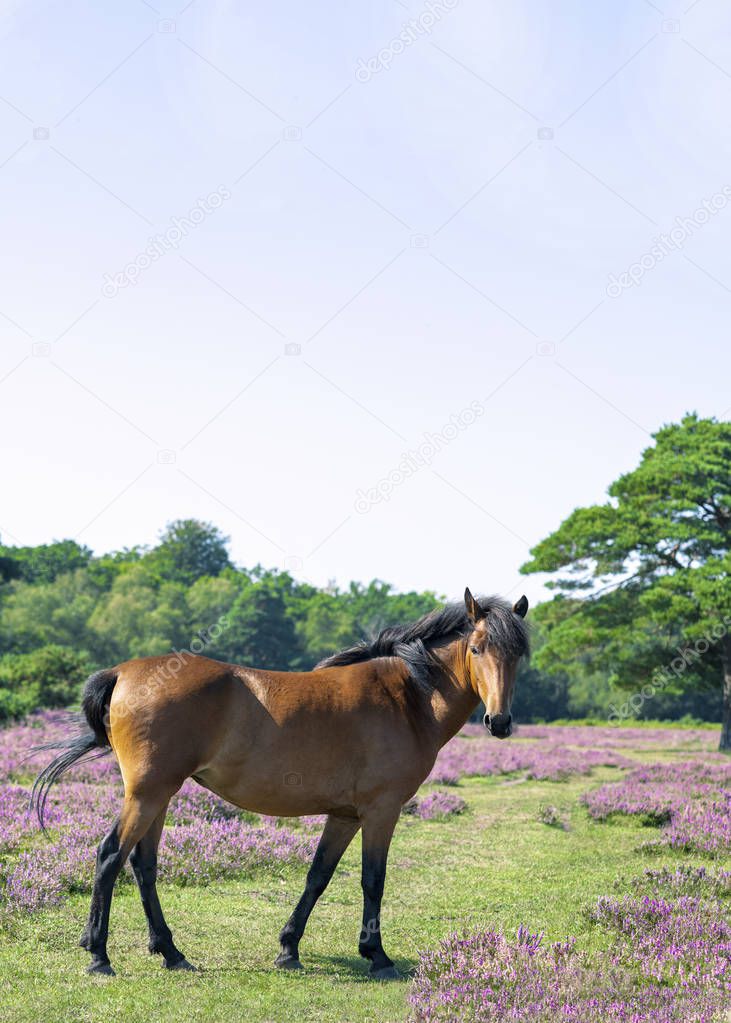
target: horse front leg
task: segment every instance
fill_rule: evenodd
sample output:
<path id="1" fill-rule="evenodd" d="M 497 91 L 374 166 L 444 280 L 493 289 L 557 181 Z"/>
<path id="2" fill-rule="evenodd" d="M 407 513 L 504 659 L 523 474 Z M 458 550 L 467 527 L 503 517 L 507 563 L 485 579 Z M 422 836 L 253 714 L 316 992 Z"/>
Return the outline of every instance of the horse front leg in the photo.
<path id="1" fill-rule="evenodd" d="M 279 935 L 281 950 L 275 962 L 276 967 L 286 969 L 301 969 L 298 947 L 311 912 L 319 898 L 325 890 L 341 858 L 360 826 L 360 821 L 356 819 L 333 817 L 328 817 L 311 866 L 308 872 L 304 891 L 295 909 Z"/>
<path id="2" fill-rule="evenodd" d="M 392 961 L 386 954 L 382 946 L 380 919 L 381 905 L 385 882 L 387 860 L 391 839 L 400 811 L 400 807 L 373 812 L 363 818 L 362 864 L 363 918 L 359 944 L 359 954 L 371 961 L 370 976 L 375 979 L 384 980 L 397 979 L 399 975 Z"/>

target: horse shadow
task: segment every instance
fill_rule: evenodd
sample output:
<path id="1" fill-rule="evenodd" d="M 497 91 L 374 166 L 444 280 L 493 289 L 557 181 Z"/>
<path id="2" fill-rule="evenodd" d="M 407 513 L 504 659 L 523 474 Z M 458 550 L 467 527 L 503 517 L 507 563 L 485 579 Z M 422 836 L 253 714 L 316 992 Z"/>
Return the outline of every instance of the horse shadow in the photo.
<path id="1" fill-rule="evenodd" d="M 369 963 L 358 955 L 345 956 L 341 955 L 327 956 L 320 956 L 310 957 L 310 965 L 319 968 L 317 972 L 347 974 L 350 979 L 370 983 L 374 982 L 369 975 Z M 399 981 L 407 981 L 411 980 L 416 971 L 416 961 L 408 959 L 396 959 L 394 964 L 399 974 Z"/>
<path id="2" fill-rule="evenodd" d="M 285 975 L 293 979 L 317 976 L 321 979 L 328 977 L 334 982 L 339 978 L 360 983 L 378 983 L 369 976 L 369 963 L 358 955 L 342 956 L 310 955 L 304 960 L 304 967 L 303 971 L 286 972 Z M 254 967 L 241 963 L 224 965 L 219 964 L 208 968 L 202 967 L 199 972 L 209 975 L 222 974 L 255 973 L 261 975 L 270 975 L 282 973 L 274 965 Z M 410 981 L 416 970 L 416 960 L 398 959 L 393 962 L 400 976 L 395 983 Z"/>

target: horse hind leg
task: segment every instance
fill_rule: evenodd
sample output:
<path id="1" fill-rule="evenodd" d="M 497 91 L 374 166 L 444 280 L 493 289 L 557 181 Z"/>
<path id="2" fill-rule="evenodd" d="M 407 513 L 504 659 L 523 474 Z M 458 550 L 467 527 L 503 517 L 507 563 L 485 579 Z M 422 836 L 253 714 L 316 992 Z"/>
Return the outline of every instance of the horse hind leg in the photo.
<path id="1" fill-rule="evenodd" d="M 150 953 L 162 955 L 164 968 L 171 969 L 196 970 L 174 944 L 172 934 L 164 918 L 156 888 L 158 847 L 165 819 L 167 806 L 157 816 L 148 830 L 134 848 L 130 856 L 130 862 L 137 881 L 143 906 L 148 924 Z"/>
<path id="2" fill-rule="evenodd" d="M 93 959 L 86 972 L 94 974 L 114 975 L 107 953 L 107 942 L 110 911 L 114 884 L 127 858 L 160 814 L 164 812 L 171 793 L 145 792 L 126 792 L 120 816 L 98 846 L 95 876 L 88 922 L 80 943 L 90 952 Z"/>

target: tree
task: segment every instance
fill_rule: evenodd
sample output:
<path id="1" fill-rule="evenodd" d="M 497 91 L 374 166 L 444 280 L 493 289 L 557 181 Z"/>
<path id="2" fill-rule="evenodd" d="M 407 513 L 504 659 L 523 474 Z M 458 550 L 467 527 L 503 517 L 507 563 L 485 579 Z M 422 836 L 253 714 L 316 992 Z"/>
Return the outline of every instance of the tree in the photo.
<path id="1" fill-rule="evenodd" d="M 206 634 L 210 628 L 227 615 L 243 587 L 248 586 L 248 578 L 242 573 L 229 572 L 216 577 L 203 577 L 198 580 L 187 590 L 186 597 L 188 608 L 191 637 L 201 633 Z"/>
<path id="2" fill-rule="evenodd" d="M 20 580 L 10 583 L 0 610 L 0 651 L 27 652 L 44 645 L 54 644 L 85 649 L 89 648 L 88 620 L 99 598 L 99 591 L 91 582 L 85 568 L 60 575 L 51 582 L 31 583 Z"/>
<path id="3" fill-rule="evenodd" d="M 228 540 L 214 525 L 193 519 L 170 522 L 162 535 L 160 542 L 144 559 L 161 581 L 175 582 L 188 587 L 201 577 L 218 575 L 226 568 L 231 567 L 227 548 Z"/>
<path id="4" fill-rule="evenodd" d="M 186 601 L 186 589 L 176 582 L 157 584 L 141 561 L 117 576 L 109 592 L 101 596 L 89 618 L 89 646 L 99 664 L 114 663 L 128 658 L 164 654 L 173 647 L 188 646 L 190 632 L 188 623 L 190 614 Z"/>
<path id="5" fill-rule="evenodd" d="M 414 620 L 438 606 L 443 601 L 433 592 L 418 593 L 411 591 L 401 594 L 394 592 L 392 585 L 376 579 L 372 581 L 366 586 L 352 581 L 345 595 L 346 603 L 350 607 L 356 632 L 354 640 L 373 637 L 385 627 Z"/>
<path id="6" fill-rule="evenodd" d="M 341 595 L 318 591 L 305 603 L 296 627 L 307 652 L 308 667 L 312 667 L 327 656 L 356 642 L 362 638 L 355 626 L 351 609 Z"/>
<path id="7" fill-rule="evenodd" d="M 14 547 L 0 546 L 0 573 L 7 579 L 19 579 L 31 583 L 51 583 L 59 576 L 87 566 L 92 556 L 92 551 L 87 547 L 80 545 L 75 540 L 65 540 L 50 544 L 33 547 Z"/>
<path id="8" fill-rule="evenodd" d="M 666 425 L 654 435 L 655 444 L 643 452 L 639 466 L 610 485 L 608 503 L 576 509 L 555 532 L 537 545 L 522 572 L 549 572 L 555 577 L 549 584 L 559 591 L 544 613 L 544 624 L 549 624 L 547 641 L 536 656 L 537 667 L 554 671 L 580 660 L 588 670 L 610 670 L 613 681 L 627 688 L 639 687 L 638 698 L 649 700 L 657 692 L 713 685 L 723 691 L 721 750 L 731 750 L 731 435 L 731 424 L 689 414 L 678 424 Z"/>
<path id="9" fill-rule="evenodd" d="M 58 645 L 47 645 L 26 654 L 7 654 L 0 658 L 0 719 L 23 716 L 39 707 L 52 708 L 66 706 L 78 699 L 81 685 L 90 670 L 89 662 L 84 654 Z"/>
<path id="10" fill-rule="evenodd" d="M 226 627 L 210 648 L 211 655 L 230 661 L 251 666 L 276 670 L 292 670 L 301 666 L 302 651 L 293 620 L 288 614 L 284 599 L 271 580 L 266 579 L 260 582 L 251 583 L 241 591 L 226 615 Z"/>
<path id="11" fill-rule="evenodd" d="M 438 597 L 430 592 L 420 594 L 412 591 L 403 594 L 395 593 L 390 585 L 379 580 L 374 580 L 366 586 L 353 582 L 344 593 L 333 587 L 326 590 L 300 588 L 297 601 L 291 597 L 287 604 L 294 607 L 299 633 L 305 645 L 308 665 L 313 665 L 328 655 L 364 639 L 371 639 L 386 626 L 415 620 L 441 603 Z"/>

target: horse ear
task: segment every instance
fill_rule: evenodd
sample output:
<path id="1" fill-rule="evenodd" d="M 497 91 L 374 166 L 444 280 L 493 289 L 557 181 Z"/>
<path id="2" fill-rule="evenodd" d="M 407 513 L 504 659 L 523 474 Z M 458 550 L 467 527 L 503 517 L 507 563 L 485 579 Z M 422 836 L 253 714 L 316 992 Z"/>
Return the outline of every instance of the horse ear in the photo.
<path id="1" fill-rule="evenodd" d="M 466 587 L 464 597 L 465 605 L 468 616 L 473 623 L 475 623 L 485 617 L 485 613 L 471 593 L 470 589 Z"/>
<path id="2" fill-rule="evenodd" d="M 529 605 L 528 601 L 525 595 L 522 595 L 520 599 L 515 604 L 513 607 L 513 612 L 523 619 L 527 613 Z"/>

